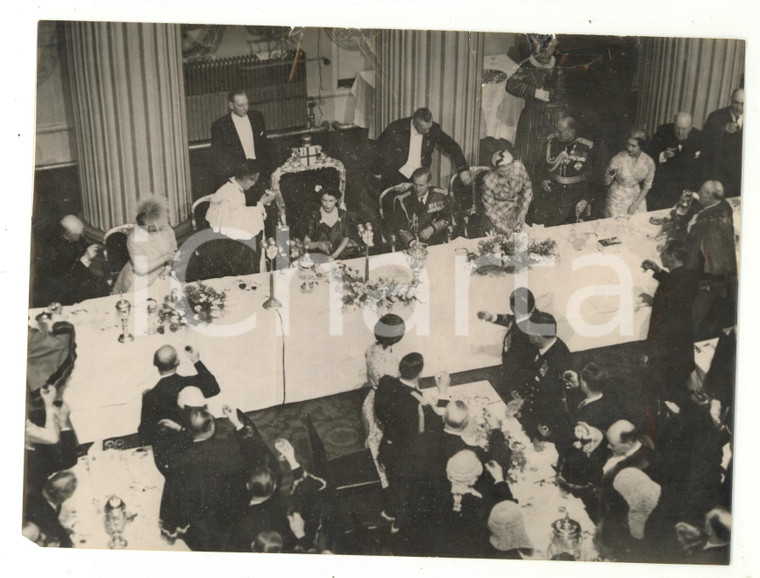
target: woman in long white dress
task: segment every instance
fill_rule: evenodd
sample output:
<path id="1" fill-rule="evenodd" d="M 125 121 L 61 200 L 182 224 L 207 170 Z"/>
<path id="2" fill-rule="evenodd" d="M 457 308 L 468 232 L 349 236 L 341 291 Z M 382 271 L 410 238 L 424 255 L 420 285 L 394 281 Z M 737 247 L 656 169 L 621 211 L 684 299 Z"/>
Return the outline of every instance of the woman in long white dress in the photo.
<path id="1" fill-rule="evenodd" d="M 368 381 L 371 387 L 363 403 L 362 410 L 362 417 L 367 436 L 365 445 L 369 448 L 373 457 L 383 489 L 389 486 L 384 468 L 377 458 L 381 439 L 383 435 L 375 415 L 374 406 L 375 392 L 381 378 L 386 374 L 397 378 L 399 369 L 399 356 L 393 353 L 393 346 L 401 340 L 405 332 L 405 324 L 402 318 L 394 314 L 386 314 L 379 319 L 374 329 L 376 342 L 368 348 L 365 354 Z"/>
<path id="2" fill-rule="evenodd" d="M 646 141 L 646 133 L 641 130 L 633 130 L 629 136 L 626 146 L 626 150 L 620 152 L 612 158 L 605 176 L 605 185 L 609 186 L 608 194 L 604 211 L 605 217 L 620 217 L 646 211 L 646 196 L 651 188 L 655 172 L 655 164 L 652 158 L 642 151 Z"/>
<path id="3" fill-rule="evenodd" d="M 142 202 L 138 207 L 137 224 L 127 237 L 127 247 L 129 255 L 129 260 L 123 268 L 113 288 L 112 294 L 128 293 L 133 290 L 136 278 L 140 278 L 141 286 L 150 286 L 160 277 L 165 277 L 170 271 L 172 262 L 177 250 L 177 243 L 174 232 L 168 223 L 165 207 L 161 199 L 151 198 Z"/>

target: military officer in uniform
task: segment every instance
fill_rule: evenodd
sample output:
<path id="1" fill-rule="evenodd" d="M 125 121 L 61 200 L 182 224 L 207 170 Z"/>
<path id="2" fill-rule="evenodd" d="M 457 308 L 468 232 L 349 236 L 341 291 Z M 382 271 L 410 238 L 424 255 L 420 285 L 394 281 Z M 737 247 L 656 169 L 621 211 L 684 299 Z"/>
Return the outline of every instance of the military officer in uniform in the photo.
<path id="1" fill-rule="evenodd" d="M 417 239 L 426 244 L 431 245 L 439 244 L 446 241 L 454 222 L 451 204 L 445 190 L 430 185 L 432 176 L 429 170 L 423 167 L 415 170 L 412 175 L 412 182 L 408 184 L 408 189 L 398 194 L 394 200 L 393 207 L 394 229 L 403 246 L 407 248 L 413 240 Z"/>
<path id="2" fill-rule="evenodd" d="M 559 121 L 557 133 L 549 137 L 546 147 L 546 156 L 545 177 L 535 194 L 527 216 L 527 221 L 531 224 L 541 224 L 545 226 L 555 226 L 578 221 L 590 217 L 593 196 L 589 177 L 591 172 L 592 162 L 593 141 L 577 136 L 577 122 L 571 117 L 564 117 Z"/>
<path id="3" fill-rule="evenodd" d="M 544 312 L 534 311 L 530 318 L 533 327 L 528 337 L 531 346 L 527 369 L 523 374 L 524 381 L 512 392 L 513 397 L 524 400 L 521 412 L 522 416 L 521 420 L 526 432 L 533 439 L 537 434 L 546 435 L 545 429 L 555 429 L 558 424 L 556 418 L 566 412 L 563 373 L 571 367 L 570 352 L 563 340 L 556 335 L 557 322 L 553 315 Z"/>

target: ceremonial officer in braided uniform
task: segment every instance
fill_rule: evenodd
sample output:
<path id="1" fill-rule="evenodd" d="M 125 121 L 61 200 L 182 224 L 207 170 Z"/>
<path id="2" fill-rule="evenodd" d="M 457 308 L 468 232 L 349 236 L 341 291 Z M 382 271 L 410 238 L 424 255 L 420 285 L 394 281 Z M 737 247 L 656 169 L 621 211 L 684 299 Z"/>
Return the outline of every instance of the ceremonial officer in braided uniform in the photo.
<path id="1" fill-rule="evenodd" d="M 549 137 L 546 147 L 546 162 L 544 176 L 541 187 L 536 190 L 527 217 L 528 223 L 552 226 L 575 222 L 590 217 L 593 198 L 592 170 L 593 164 L 593 141 L 577 136 L 577 123 L 572 117 L 564 117 L 559 121 L 557 133 Z"/>
<path id="2" fill-rule="evenodd" d="M 437 187 L 431 187 L 430 182 L 432 178 L 430 171 L 423 167 L 415 170 L 412 175 L 412 183 L 408 183 L 409 189 L 397 195 L 393 204 L 394 228 L 404 247 L 408 247 L 413 240 L 418 239 L 422 242 L 432 246 L 446 241 L 449 227 L 454 225 L 451 204 L 445 190 Z"/>

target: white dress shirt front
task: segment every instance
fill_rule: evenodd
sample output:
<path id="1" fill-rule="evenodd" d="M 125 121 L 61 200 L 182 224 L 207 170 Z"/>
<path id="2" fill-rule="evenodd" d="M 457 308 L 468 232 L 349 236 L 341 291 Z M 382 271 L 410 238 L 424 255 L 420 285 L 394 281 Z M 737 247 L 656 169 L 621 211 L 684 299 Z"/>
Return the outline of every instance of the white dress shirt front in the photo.
<path id="1" fill-rule="evenodd" d="M 410 178 L 414 171 L 422 166 L 421 161 L 422 144 L 424 136 L 416 130 L 416 129 L 412 120 L 411 126 L 408 158 L 406 162 L 398 171 L 407 178 Z"/>
<path id="2" fill-rule="evenodd" d="M 248 116 L 241 117 L 236 114 L 231 113 L 232 120 L 243 147 L 247 159 L 255 159 L 256 157 L 255 153 L 254 138 L 251 124 Z"/>

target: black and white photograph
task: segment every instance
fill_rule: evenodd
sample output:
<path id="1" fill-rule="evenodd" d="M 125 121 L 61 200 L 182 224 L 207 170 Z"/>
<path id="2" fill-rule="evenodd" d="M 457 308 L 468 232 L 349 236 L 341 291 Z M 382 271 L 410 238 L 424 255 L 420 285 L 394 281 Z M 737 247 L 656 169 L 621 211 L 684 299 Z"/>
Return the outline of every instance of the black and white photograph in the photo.
<path id="1" fill-rule="evenodd" d="M 85 11 L 36 18 L 28 62 L 35 67 L 27 127 L 34 174 L 12 193 L 26 204 L 21 236 L 4 243 L 30 249 L 13 281 L 23 288 L 8 309 L 27 312 L 26 389 L 13 407 L 18 485 L 11 512 L 14 543 L 87 551 L 104 565 L 124 565 L 147 550 L 211 571 L 213 558 L 235 564 L 297 564 L 309 576 L 309 559 L 351 561 L 354 576 L 381 559 L 395 558 L 418 570 L 430 561 L 481 564 L 449 575 L 535 571 L 535 561 L 551 562 L 548 574 L 601 567 L 612 573 L 636 563 L 636 573 L 700 566 L 750 571 L 732 536 L 733 517 L 750 513 L 736 492 L 735 464 L 751 486 L 752 442 L 747 432 L 735 461 L 736 428 L 753 415 L 736 409 L 753 377 L 737 378 L 737 346 L 750 319 L 737 313 L 755 293 L 744 278 L 751 221 L 742 218 L 751 155 L 745 154 L 745 83 L 749 66 L 747 27 L 664 31 L 639 20 L 624 33 L 602 24 L 565 32 L 561 26 L 481 15 L 478 26 L 397 17 L 381 24 L 309 23 L 299 12 L 270 19 L 220 14 L 208 5 L 208 24 L 198 12 L 103 18 Z M 28 559 L 47 551 L 23 548 Z M 19 342 L 20 321 L 8 331 Z"/>

